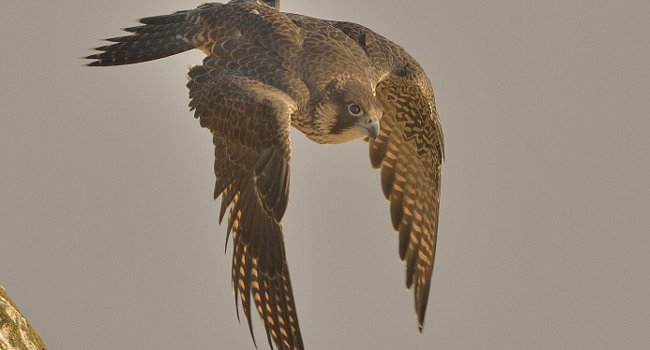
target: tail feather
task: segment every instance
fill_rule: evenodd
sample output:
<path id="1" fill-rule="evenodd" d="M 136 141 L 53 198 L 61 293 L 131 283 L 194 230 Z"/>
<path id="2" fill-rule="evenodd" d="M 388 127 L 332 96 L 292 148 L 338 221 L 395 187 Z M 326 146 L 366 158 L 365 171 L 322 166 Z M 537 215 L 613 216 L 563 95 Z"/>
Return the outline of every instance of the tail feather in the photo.
<path id="1" fill-rule="evenodd" d="M 198 45 L 193 38 L 188 35 L 194 27 L 193 21 L 188 20 L 188 10 L 169 15 L 149 17 L 138 20 L 142 25 L 123 29 L 132 34 L 106 39 L 114 44 L 94 48 L 100 52 L 84 58 L 94 60 L 87 66 L 111 66 L 138 63 L 162 58 L 196 48 Z"/>

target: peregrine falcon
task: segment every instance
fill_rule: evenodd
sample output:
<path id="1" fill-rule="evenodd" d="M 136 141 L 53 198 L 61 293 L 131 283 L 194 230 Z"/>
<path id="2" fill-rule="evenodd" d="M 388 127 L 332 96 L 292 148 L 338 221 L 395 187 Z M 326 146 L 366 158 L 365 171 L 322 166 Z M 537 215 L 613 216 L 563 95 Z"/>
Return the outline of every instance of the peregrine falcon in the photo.
<path id="1" fill-rule="evenodd" d="M 443 135 L 430 81 L 420 65 L 400 46 L 359 24 L 320 19 L 279 11 L 279 0 L 233 0 L 226 4 L 210 2 L 192 10 L 139 19 L 140 25 L 125 29 L 129 35 L 108 39 L 112 44 L 97 48 L 100 52 L 87 57 L 90 66 L 113 66 L 155 60 L 193 49 L 200 49 L 207 55 L 202 64 L 191 68 L 188 75 L 190 105 L 201 125 L 212 132 L 215 149 L 215 199 L 221 196 L 220 223 L 228 207 L 227 236 L 232 235 L 232 279 L 238 316 L 240 302 L 254 342 L 251 320 L 251 299 L 263 322 L 270 347 L 281 349 L 304 349 L 288 269 L 283 238 L 282 219 L 288 203 L 291 151 L 290 126 L 295 127 L 315 142 L 324 144 L 363 139 L 369 142 L 370 165 L 381 170 L 381 188 L 389 201 L 392 225 L 399 235 L 399 256 L 406 264 L 406 286 L 414 289 L 418 327 L 422 331 L 432 275 L 438 225 L 442 163 L 444 158 Z"/>

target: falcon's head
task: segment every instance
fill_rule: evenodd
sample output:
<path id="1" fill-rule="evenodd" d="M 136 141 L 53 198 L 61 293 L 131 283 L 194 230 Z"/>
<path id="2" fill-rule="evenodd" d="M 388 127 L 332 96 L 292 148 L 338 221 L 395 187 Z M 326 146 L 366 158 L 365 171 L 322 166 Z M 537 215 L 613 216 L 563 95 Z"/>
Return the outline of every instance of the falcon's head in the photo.
<path id="1" fill-rule="evenodd" d="M 356 139 L 368 137 L 373 139 L 377 137 L 380 125 L 379 121 L 383 114 L 382 108 L 370 88 L 355 80 L 341 81 L 333 79 L 325 88 L 322 94 L 316 99 L 312 109 L 313 117 L 313 125 L 322 138 L 322 143 L 341 143 Z"/>

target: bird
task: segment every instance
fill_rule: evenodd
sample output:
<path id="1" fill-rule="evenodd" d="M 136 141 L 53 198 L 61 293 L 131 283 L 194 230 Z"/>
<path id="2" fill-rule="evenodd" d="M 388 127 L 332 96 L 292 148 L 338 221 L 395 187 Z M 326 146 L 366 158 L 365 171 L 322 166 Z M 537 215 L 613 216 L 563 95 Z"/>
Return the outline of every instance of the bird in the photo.
<path id="1" fill-rule="evenodd" d="M 304 349 L 285 251 L 282 220 L 287 207 L 290 184 L 291 142 L 290 131 L 294 126 L 312 141 L 322 144 L 336 144 L 359 139 L 368 143 L 371 166 L 380 170 L 381 188 L 390 205 L 392 227 L 398 234 L 399 256 L 406 266 L 406 288 L 413 289 L 418 329 L 422 332 L 431 283 L 437 238 L 444 145 L 443 134 L 430 80 L 421 66 L 405 49 L 377 33 L 357 23 L 322 19 L 280 11 L 279 0 L 234 0 L 227 3 L 206 3 L 194 9 L 139 19 L 139 25 L 124 29 L 128 35 L 107 39 L 109 44 L 95 49 L 96 53 L 83 58 L 91 60 L 88 66 L 115 66 L 156 60 L 193 49 L 201 50 L 206 56 L 201 64 L 190 68 L 188 75 L 189 106 L 202 127 L 211 130 L 215 151 L 214 171 L 216 176 L 214 199 L 221 198 L 219 224 L 227 214 L 226 246 L 232 236 L 232 283 L 238 320 L 240 303 L 247 321 L 253 343 L 257 347 L 252 324 L 251 301 L 263 324 L 269 347 L 285 350 Z"/>

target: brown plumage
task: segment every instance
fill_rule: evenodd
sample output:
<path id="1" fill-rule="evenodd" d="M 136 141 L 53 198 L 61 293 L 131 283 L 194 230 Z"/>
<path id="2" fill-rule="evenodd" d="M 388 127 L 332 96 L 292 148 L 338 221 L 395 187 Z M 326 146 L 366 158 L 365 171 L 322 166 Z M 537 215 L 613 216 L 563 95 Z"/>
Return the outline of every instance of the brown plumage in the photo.
<path id="1" fill-rule="evenodd" d="M 227 234 L 233 237 L 232 279 L 237 306 L 240 301 L 252 335 L 251 298 L 264 324 L 269 344 L 280 349 L 304 349 L 296 312 L 284 247 L 281 221 L 287 206 L 289 186 L 291 149 L 290 126 L 296 127 L 311 139 L 320 143 L 338 143 L 360 138 L 369 139 L 371 165 L 381 169 L 382 190 L 389 202 L 393 227 L 399 234 L 399 254 L 406 263 L 406 286 L 414 286 L 416 310 L 420 331 L 423 325 L 435 255 L 443 148 L 443 137 L 430 82 L 417 62 L 399 46 L 359 24 L 323 20 L 279 12 L 279 1 L 239 1 L 205 4 L 196 9 L 139 20 L 143 25 L 126 29 L 131 35 L 110 39 L 114 44 L 97 48 L 101 52 L 87 57 L 91 66 L 109 66 L 149 61 L 197 48 L 208 54 L 202 64 L 191 69 L 188 78 L 190 105 L 202 126 L 212 131 L 215 148 L 215 199 L 221 195 L 220 221 L 229 207 Z"/>

